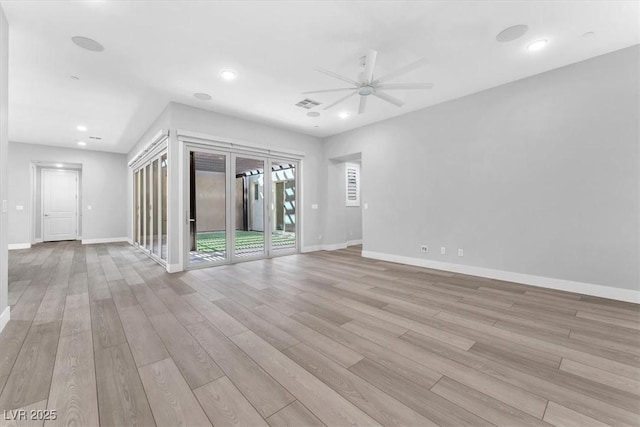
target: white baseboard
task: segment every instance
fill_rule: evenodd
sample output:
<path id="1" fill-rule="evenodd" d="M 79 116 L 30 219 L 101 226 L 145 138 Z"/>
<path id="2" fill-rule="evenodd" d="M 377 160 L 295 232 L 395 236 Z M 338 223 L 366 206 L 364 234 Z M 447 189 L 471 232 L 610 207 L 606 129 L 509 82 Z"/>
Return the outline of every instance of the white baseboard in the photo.
<path id="1" fill-rule="evenodd" d="M 0 316 L 0 332 L 2 332 L 2 331 L 10 319 L 10 306 L 7 306 Z"/>
<path id="2" fill-rule="evenodd" d="M 8 250 L 12 250 L 27 249 L 31 248 L 31 243 L 16 243 L 14 244 L 8 244 Z"/>
<path id="3" fill-rule="evenodd" d="M 82 239 L 82 244 L 93 244 L 106 243 L 125 242 L 129 242 L 129 238 L 127 237 L 113 237 L 111 238 L 100 238 L 86 239 Z"/>
<path id="4" fill-rule="evenodd" d="M 301 253 L 305 253 L 319 251 L 323 250 L 327 251 L 331 251 L 343 249 L 347 248 L 349 246 L 362 244 L 362 239 L 358 240 L 355 240 L 344 242 L 332 244 L 316 245 L 303 247 L 301 250 Z"/>
<path id="5" fill-rule="evenodd" d="M 167 264 L 166 267 L 166 271 L 169 273 L 174 273 L 182 271 L 180 264 Z"/>
<path id="6" fill-rule="evenodd" d="M 485 268 L 465 265 L 442 262 L 368 251 L 362 251 L 363 257 L 404 264 L 476 276 L 524 284 L 539 287 L 565 291 L 599 297 L 635 303 L 640 303 L 640 291 L 566 280 Z"/>
<path id="7" fill-rule="evenodd" d="M 43 243 L 43 239 L 41 238 L 36 238 L 35 240 L 34 238 L 33 244 L 42 243 Z"/>
<path id="8" fill-rule="evenodd" d="M 326 244 L 321 246 L 321 250 L 330 251 L 338 250 L 340 249 L 344 249 L 348 246 L 346 242 L 342 242 L 340 243 L 330 244 Z"/>

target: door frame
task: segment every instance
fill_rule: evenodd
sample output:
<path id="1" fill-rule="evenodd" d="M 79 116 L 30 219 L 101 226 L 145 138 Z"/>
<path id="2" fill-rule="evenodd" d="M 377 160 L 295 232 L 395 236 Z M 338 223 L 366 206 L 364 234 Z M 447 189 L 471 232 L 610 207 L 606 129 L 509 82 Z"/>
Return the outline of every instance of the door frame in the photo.
<path id="1" fill-rule="evenodd" d="M 235 181 L 237 173 L 236 168 L 236 161 L 237 157 L 255 160 L 263 161 L 263 176 L 266 176 L 266 171 L 271 169 L 270 159 L 257 154 L 255 155 L 230 152 L 232 167 L 230 175 L 233 181 L 231 196 L 231 208 L 233 215 L 231 227 L 231 238 L 229 239 L 231 246 L 231 256 L 229 262 L 234 263 L 268 258 L 271 239 L 267 227 L 270 223 L 269 209 L 270 203 L 269 191 L 270 181 L 263 178 L 264 184 L 263 184 L 265 195 L 263 199 L 263 253 L 244 257 L 240 257 L 235 254 L 235 233 L 237 225 L 235 222 L 235 212 L 236 200 Z"/>
<path id="2" fill-rule="evenodd" d="M 191 269 L 208 267 L 231 263 L 232 242 L 235 233 L 231 233 L 231 238 L 226 238 L 225 253 L 224 260 L 216 261 L 202 262 L 194 265 L 190 261 L 190 244 L 191 202 L 190 204 L 191 192 L 190 175 L 190 152 L 200 152 L 210 154 L 225 156 L 225 232 L 228 236 L 232 221 L 231 217 L 232 211 L 232 206 L 230 202 L 231 195 L 228 194 L 231 187 L 231 176 L 230 172 L 231 164 L 231 154 L 214 148 L 197 146 L 193 146 L 189 144 L 185 144 L 183 148 L 183 161 L 182 180 L 183 178 L 182 195 L 183 211 L 185 217 L 181 227 L 182 233 L 182 257 L 185 269 Z M 197 234 L 197 222 L 195 234 Z"/>
<path id="3" fill-rule="evenodd" d="M 80 229 L 79 224 L 80 219 L 79 210 L 80 193 L 79 178 L 79 171 L 74 169 L 55 168 L 45 168 L 41 168 L 40 187 L 41 204 L 40 207 L 41 234 L 43 243 L 48 241 L 45 239 L 44 216 L 44 188 L 45 172 L 49 171 L 58 172 L 70 172 L 74 174 L 76 179 L 75 211 L 75 238 L 72 240 L 79 240 L 79 235 L 78 230 Z"/>
<path id="4" fill-rule="evenodd" d="M 301 215 L 302 192 L 301 187 L 301 170 L 303 161 L 301 157 L 294 155 L 290 157 L 268 150 L 252 150 L 253 147 L 233 144 L 227 146 L 193 140 L 181 140 L 182 146 L 179 152 L 181 159 L 180 164 L 182 168 L 180 175 L 182 195 L 180 199 L 181 206 L 180 210 L 181 216 L 180 239 L 182 243 L 182 269 L 187 270 L 272 258 L 294 254 L 300 252 L 302 236 Z M 226 156 L 226 175 L 225 184 L 228 195 L 225 201 L 226 205 L 226 229 L 230 236 L 226 242 L 226 256 L 224 260 L 190 264 L 190 234 L 189 230 L 190 210 L 190 151 L 197 151 Z M 234 251 L 235 241 L 235 229 L 231 230 L 235 225 L 232 217 L 234 213 L 235 192 L 232 184 L 235 180 L 235 164 L 232 160 L 238 157 L 253 158 L 265 161 L 265 201 L 264 217 L 266 233 L 265 238 L 265 251 L 261 256 L 241 257 L 235 257 Z M 270 175 L 266 180 L 266 172 L 272 173 L 272 165 L 274 161 L 289 162 L 295 164 L 296 200 L 296 242 L 295 247 L 289 250 L 280 250 L 274 251 L 271 245 L 272 180 Z"/>
<path id="5" fill-rule="evenodd" d="M 275 250 L 270 243 L 269 252 L 269 258 L 294 254 L 300 252 L 302 235 L 301 230 L 302 230 L 300 218 L 301 208 L 300 210 L 301 202 L 300 179 L 301 175 L 300 170 L 302 161 L 297 159 L 273 158 L 269 160 L 269 170 L 271 174 L 273 174 L 272 167 L 273 160 L 288 162 L 295 165 L 294 169 L 295 195 L 295 229 L 296 243 L 294 248 L 290 249 L 281 249 Z M 269 181 L 270 185 L 270 199 L 273 195 L 273 181 L 270 177 Z M 269 216 L 275 210 L 269 204 Z M 283 227 L 286 232 L 286 218 Z M 269 230 L 270 240 L 272 230 Z M 271 200 L 271 203 L 275 203 L 275 200 Z M 285 181 L 276 181 L 279 182 L 287 182 Z"/>

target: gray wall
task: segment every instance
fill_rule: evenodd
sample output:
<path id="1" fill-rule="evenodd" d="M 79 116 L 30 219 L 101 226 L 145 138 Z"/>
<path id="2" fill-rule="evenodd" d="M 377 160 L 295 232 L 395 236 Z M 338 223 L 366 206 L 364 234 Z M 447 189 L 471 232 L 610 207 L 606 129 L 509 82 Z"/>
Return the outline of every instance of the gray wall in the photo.
<path id="1" fill-rule="evenodd" d="M 30 164 L 39 161 L 45 162 L 77 163 L 82 165 L 81 197 L 82 203 L 82 220 L 81 227 L 83 239 L 114 238 L 127 237 L 127 224 L 129 220 L 127 213 L 127 176 L 126 155 L 120 154 L 10 142 L 9 153 L 11 160 L 9 167 L 9 178 L 12 184 L 9 190 L 9 243 L 31 243 L 33 208 L 31 199 L 32 184 Z M 23 205 L 25 210 L 19 211 L 15 210 L 16 205 Z M 86 210 L 89 204 L 93 210 Z"/>
<path id="2" fill-rule="evenodd" d="M 4 200 L 8 200 L 8 87 L 8 23 L 1 5 L 0 8 L 0 205 Z M 8 213 L 0 209 L 0 314 L 2 314 L 8 305 L 8 256 L 7 252 L 8 236 Z M 0 331 L 2 327 L 0 324 Z"/>
<path id="3" fill-rule="evenodd" d="M 447 262 L 629 289 L 639 289 L 639 114 L 640 46 L 628 48 L 328 138 L 324 142 L 324 167 L 330 171 L 334 166 L 327 160 L 355 152 L 362 152 L 363 203 L 370 204 L 363 217 L 364 249 L 368 251 Z M 338 209 L 330 210 L 324 224 L 325 233 L 342 215 Z M 325 199 L 331 202 L 338 188 L 330 180 Z M 431 246 L 428 254 L 420 254 L 421 243 Z M 464 248 L 464 258 L 457 257 L 457 248 Z M 439 255 L 440 246 L 447 247 L 447 255 Z"/>
<path id="4" fill-rule="evenodd" d="M 327 175 L 326 187 L 323 187 L 327 193 L 323 199 L 323 203 L 326 207 L 325 211 L 329 213 L 328 221 L 323 225 L 324 229 L 323 244 L 330 246 L 343 244 L 347 242 L 362 239 L 362 199 L 360 207 L 346 206 L 346 188 L 345 184 L 346 176 L 346 163 L 341 159 L 332 159 L 326 163 Z"/>
<path id="5" fill-rule="evenodd" d="M 219 172 L 213 172 L 197 170 L 195 178 L 196 184 L 196 216 L 197 232 L 204 232 L 225 230 L 226 226 L 226 174 Z"/>

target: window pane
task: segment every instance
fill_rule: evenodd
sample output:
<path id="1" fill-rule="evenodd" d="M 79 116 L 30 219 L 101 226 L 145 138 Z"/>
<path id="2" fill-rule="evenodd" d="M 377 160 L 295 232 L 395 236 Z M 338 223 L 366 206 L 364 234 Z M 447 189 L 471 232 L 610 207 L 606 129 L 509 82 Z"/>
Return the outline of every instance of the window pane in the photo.
<path id="1" fill-rule="evenodd" d="M 151 181 L 150 172 L 151 166 L 147 165 L 145 168 L 145 185 L 144 189 L 145 193 L 145 243 L 144 245 L 146 249 L 150 249 L 151 237 Z"/>
<path id="2" fill-rule="evenodd" d="M 296 248 L 296 215 L 297 211 L 296 202 L 296 165 L 292 163 L 272 161 L 272 207 L 271 246 L 274 251 L 283 250 L 290 250 Z"/>
<path id="3" fill-rule="evenodd" d="M 168 166 L 167 155 L 166 153 L 161 156 L 160 168 L 161 166 L 161 238 L 161 257 L 163 260 L 167 260 L 167 220 L 168 216 L 167 211 L 168 181 Z"/>
<path id="4" fill-rule="evenodd" d="M 226 156 L 222 155 L 200 152 L 190 152 L 190 234 L 191 238 L 190 245 L 190 263 L 195 264 L 205 262 L 213 262 L 225 260 L 227 255 L 226 245 L 227 241 L 226 230 Z"/>
<path id="5" fill-rule="evenodd" d="M 153 203 L 152 207 L 153 227 L 152 231 L 153 251 L 154 254 L 159 256 L 160 242 L 158 230 L 158 225 L 160 222 L 160 205 L 158 187 L 159 159 L 157 159 L 152 162 L 152 176 L 151 181 L 152 187 Z"/>
<path id="6" fill-rule="evenodd" d="M 139 170 L 134 173 L 134 213 L 133 211 L 134 219 L 133 217 L 134 229 L 133 235 L 134 237 L 134 241 L 139 244 L 140 242 L 140 172 Z"/>
<path id="7" fill-rule="evenodd" d="M 265 254 L 264 219 L 264 160 L 236 157 L 235 164 L 235 225 L 235 244 L 234 253 L 238 258 Z"/>

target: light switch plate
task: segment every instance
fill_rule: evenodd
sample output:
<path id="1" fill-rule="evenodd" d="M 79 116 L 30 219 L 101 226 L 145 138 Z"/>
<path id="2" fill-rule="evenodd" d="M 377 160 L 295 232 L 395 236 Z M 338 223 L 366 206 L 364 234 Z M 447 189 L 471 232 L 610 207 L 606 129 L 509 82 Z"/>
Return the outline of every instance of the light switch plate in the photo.
<path id="1" fill-rule="evenodd" d="M 16 208 L 17 211 L 22 211 L 24 210 L 24 206 L 22 205 L 17 205 Z"/>
<path id="2" fill-rule="evenodd" d="M 318 204 L 312 204 L 311 207 L 313 210 L 317 210 L 318 208 Z"/>

